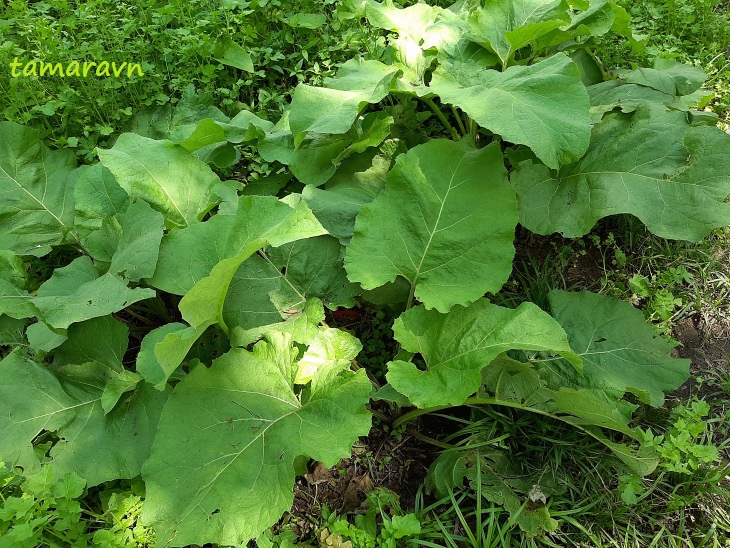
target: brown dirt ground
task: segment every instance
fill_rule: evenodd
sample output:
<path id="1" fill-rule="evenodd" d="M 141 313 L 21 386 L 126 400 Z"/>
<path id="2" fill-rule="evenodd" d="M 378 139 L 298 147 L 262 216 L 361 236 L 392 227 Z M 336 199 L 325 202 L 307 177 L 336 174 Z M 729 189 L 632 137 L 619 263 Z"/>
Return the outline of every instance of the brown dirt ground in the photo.
<path id="1" fill-rule="evenodd" d="M 373 427 L 369 436 L 361 439 L 355 444 L 351 458 L 343 459 L 338 466 L 328 469 L 320 463 L 311 464 L 307 474 L 297 479 L 293 506 L 286 521 L 293 525 L 293 530 L 301 538 L 312 538 L 316 532 L 317 520 L 321 520 L 323 506 L 339 515 L 363 513 L 365 509 L 363 505 L 368 492 L 376 488 L 385 488 L 397 493 L 402 510 L 409 511 L 413 509 L 417 493 L 426 475 L 428 468 L 437 455 L 437 448 L 419 439 L 410 429 L 399 436 L 391 435 L 389 426 L 382 424 Z"/>

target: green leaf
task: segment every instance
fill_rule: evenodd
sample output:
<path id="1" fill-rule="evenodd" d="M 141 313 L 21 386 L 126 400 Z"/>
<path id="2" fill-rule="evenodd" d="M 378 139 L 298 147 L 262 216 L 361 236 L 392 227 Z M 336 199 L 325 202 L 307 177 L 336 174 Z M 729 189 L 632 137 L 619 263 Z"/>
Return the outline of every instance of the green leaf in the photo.
<path id="1" fill-rule="evenodd" d="M 23 260 L 13 252 L 8 250 L 0 250 L 0 279 L 4 280 L 18 288 L 24 288 L 27 275 Z"/>
<path id="2" fill-rule="evenodd" d="M 481 370 L 500 354 L 509 350 L 532 350 L 557 353 L 569 360 L 579 370 L 581 361 L 571 348 L 565 333 L 558 323 L 532 303 L 524 303 L 514 310 L 492 305 L 485 299 L 480 299 L 467 308 L 458 306 L 446 315 L 420 306 L 410 309 L 398 318 L 393 327 L 396 338 L 407 351 L 420 353 L 426 365 L 426 370 L 419 370 L 415 364 L 403 361 L 393 361 L 388 364 L 388 382 L 420 408 L 445 405 L 460 405 L 480 387 Z"/>
<path id="3" fill-rule="evenodd" d="M 511 67 L 503 72 L 485 70 L 473 63 L 457 63 L 441 66 L 434 72 L 430 87 L 443 101 L 457 106 L 482 126 L 513 143 L 528 145 L 546 165 L 553 168 L 576 161 L 585 153 L 590 141 L 589 99 L 578 68 L 567 55 L 560 53 L 532 65 Z"/>
<path id="4" fill-rule="evenodd" d="M 357 338 L 344 331 L 337 329 L 323 329 L 317 333 L 302 357 L 299 361 L 294 380 L 294 384 L 305 384 L 312 381 L 312 389 L 317 390 L 326 384 L 333 381 L 336 376 L 351 366 L 351 362 L 355 359 L 362 349 L 362 345 Z"/>
<path id="5" fill-rule="evenodd" d="M 287 111 L 273 129 L 258 146 L 258 150 L 262 158 L 268 162 L 276 161 L 288 166 L 294 176 L 305 184 L 321 185 L 331 178 L 336 170 L 335 159 L 339 157 L 351 142 L 350 137 L 343 135 L 335 135 L 325 136 L 313 134 L 308 134 L 295 147 L 295 140 L 289 125 L 289 111 Z"/>
<path id="6" fill-rule="evenodd" d="M 366 17 L 371 26 L 388 30 L 398 34 L 397 38 L 391 38 L 388 42 L 387 57 L 390 65 L 403 71 L 395 83 L 398 90 L 422 97 L 432 93 L 425 83 L 427 72 L 438 55 L 448 59 L 462 55 L 459 51 L 466 42 L 463 38 L 468 29 L 466 23 L 455 12 L 420 2 L 404 8 L 397 6 L 390 0 L 379 3 L 372 0 L 364 0 L 361 4 L 361 16 Z"/>
<path id="7" fill-rule="evenodd" d="M 67 333 L 65 329 L 55 329 L 51 327 L 43 321 L 39 321 L 28 326 L 26 333 L 29 347 L 34 354 L 36 359 L 41 359 L 48 353 L 62 345 L 68 338 Z"/>
<path id="8" fill-rule="evenodd" d="M 0 346 L 17 346 L 25 344 L 25 340 L 24 333 L 29 320 L 26 319 L 17 319 L 4 315 L 0 315 Z"/>
<path id="9" fill-rule="evenodd" d="M 325 232 L 302 201 L 293 207 L 272 196 L 244 196 L 239 198 L 235 213 L 230 215 L 217 214 L 205 222 L 182 229 L 173 230 L 164 237 L 161 244 L 158 264 L 154 275 L 148 280 L 149 284 L 170 293 L 184 295 L 190 291 L 196 283 L 208 276 L 216 265 L 224 259 L 237 256 L 250 244 L 265 240 L 278 228 L 289 235 L 282 243 L 297 239 L 295 223 L 300 222 L 301 238 L 316 236 Z M 253 252 L 267 244 L 261 243 Z"/>
<path id="10" fill-rule="evenodd" d="M 165 271 L 149 283 L 167 288 L 167 280 L 172 280 L 172 289 L 179 287 L 185 295 L 178 305 L 183 318 L 191 327 L 181 327 L 165 332 L 164 340 L 154 340 L 153 354 L 145 354 L 151 369 L 164 372 L 152 381 L 159 387 L 180 363 L 193 344 L 209 326 L 217 323 L 229 334 L 229 328 L 224 319 L 223 311 L 227 293 L 237 270 L 254 253 L 267 245 L 280 246 L 299 239 L 317 236 L 325 232 L 299 195 L 291 195 L 286 198 L 290 204 L 272 197 L 251 196 L 241 197 L 235 215 L 217 215 L 204 223 L 173 232 L 169 246 L 162 245 L 160 264 L 165 264 Z M 151 378 L 145 370 L 139 370 L 147 378 Z"/>
<path id="11" fill-rule="evenodd" d="M 4 314 L 13 318 L 18 319 L 30 318 L 38 315 L 38 311 L 33 304 L 33 300 L 26 290 L 20 289 L 11 283 L 1 278 L 0 279 L 0 314 Z"/>
<path id="12" fill-rule="evenodd" d="M 314 30 L 324 26 L 327 20 L 324 14 L 304 13 L 297 13 L 281 19 L 283 22 L 292 27 L 297 28 L 302 28 Z"/>
<path id="13" fill-rule="evenodd" d="M 160 243 L 162 239 L 164 230 L 164 219 L 162 215 L 154 210 L 144 201 L 138 200 L 130 205 L 122 219 L 122 234 L 112 259 L 108 273 L 119 275 L 128 280 L 136 282 L 143 278 L 151 277 L 154 273 L 158 258 Z"/>
<path id="14" fill-rule="evenodd" d="M 365 407 L 371 386 L 363 370 L 355 374 L 348 371 L 325 379 L 315 387 L 316 375 L 310 392 L 297 397 L 290 376 L 290 348 L 285 339 L 274 348 L 268 343 L 259 343 L 252 352 L 236 349 L 215 361 L 210 369 L 198 366 L 178 384 L 163 413 L 152 454 L 143 471 L 146 493 L 142 518 L 156 529 L 158 541 L 174 546 L 212 542 L 228 545 L 238 545 L 258 536 L 265 528 L 275 523 L 293 502 L 294 462 L 299 454 L 319 460 L 329 467 L 349 455 L 352 443 L 370 429 L 370 416 Z M 189 470 L 181 476 L 180 469 Z"/>
<path id="15" fill-rule="evenodd" d="M 488 398 L 478 397 L 467 400 L 474 405 L 478 403 L 511 407 L 523 411 L 536 413 L 575 426 L 610 449 L 616 457 L 637 474 L 648 475 L 654 470 L 659 462 L 655 451 L 643 443 L 643 434 L 639 428 L 629 426 L 633 413 L 638 406 L 623 400 L 612 399 L 610 394 L 601 390 L 565 387 L 565 379 L 551 374 L 549 369 L 543 368 L 539 373 L 535 366 L 522 363 L 500 356 L 482 371 Z M 637 448 L 627 443 L 611 441 L 600 429 L 612 429 L 642 444 Z"/>
<path id="16" fill-rule="evenodd" d="M 207 118 L 200 120 L 192 133 L 184 140 L 178 143 L 188 151 L 193 151 L 216 144 L 225 142 L 238 143 L 252 141 L 264 137 L 265 133 L 271 130 L 274 124 L 255 115 L 249 111 L 243 110 L 230 121 L 222 121 L 211 118 Z"/>
<path id="17" fill-rule="evenodd" d="M 175 225 L 184 226 L 198 222 L 212 206 L 211 201 L 212 187 L 220 181 L 207 165 L 193 156 L 180 146 L 165 140 L 154 140 L 134 134 L 125 133 L 118 138 L 113 148 L 99 151 L 100 162 L 114 174 L 118 182 L 131 198 L 145 200 L 156 210 L 165 215 L 166 220 Z"/>
<path id="18" fill-rule="evenodd" d="M 107 217 L 101 220 L 100 228 L 80 237 L 82 243 L 100 270 L 107 269 L 111 262 L 122 235 L 122 227 L 120 222 L 121 216 L 115 216 L 113 217 Z"/>
<path id="19" fill-rule="evenodd" d="M 224 129 L 212 119 L 203 119 L 198 124 L 192 134 L 183 141 L 179 143 L 182 147 L 191 152 L 210 145 L 220 143 L 226 141 L 226 137 Z"/>
<path id="20" fill-rule="evenodd" d="M 287 206 L 285 202 L 265 197 L 249 197 L 241 199 L 236 216 L 229 216 L 235 221 L 230 224 L 230 239 L 227 246 L 223 246 L 228 256 L 215 265 L 208 276 L 196 283 L 178 304 L 184 319 L 197 329 L 218 323 L 227 333 L 228 329 L 223 318 L 223 310 L 226 294 L 235 273 L 243 262 L 259 249 L 269 244 L 275 247 L 294 241 L 324 234 L 324 230 L 303 201 L 297 203 L 291 200 L 301 199 L 295 195 L 289 195 L 291 205 Z M 255 204 L 268 205 L 268 212 L 261 208 L 254 215 L 247 206 Z"/>
<path id="21" fill-rule="evenodd" d="M 127 370 L 123 370 L 108 381 L 104 387 L 101 398 L 101 405 L 105 414 L 109 414 L 117 404 L 122 396 L 126 393 L 135 389 L 142 379 L 140 374 Z"/>
<path id="22" fill-rule="evenodd" d="M 96 377 L 83 365 L 76 378 L 60 378 L 64 390 L 75 399 L 74 407 L 67 416 L 70 422 L 58 431 L 60 439 L 51 451 L 53 466 L 62 472 L 73 471 L 85 478 L 89 487 L 115 479 L 130 479 L 140 475 L 142 466 L 149 457 L 159 418 L 170 392 L 158 392 L 147 384 L 141 385 L 106 414 L 102 404 L 105 388 L 109 382 L 114 382 L 114 377 Z"/>
<path id="23" fill-rule="evenodd" d="M 3 461 L 12 466 L 21 465 L 27 473 L 37 471 L 40 464 L 36 456 L 31 442 L 41 430 L 54 431 L 68 423 L 68 417 L 63 413 L 77 403 L 61 389 L 60 383 L 50 371 L 36 363 L 26 359 L 16 350 L 0 362 L 0 452 L 3 456 Z"/>
<path id="24" fill-rule="evenodd" d="M 50 252 L 51 246 L 61 244 L 72 227 L 74 210 L 73 204 L 75 171 L 76 163 L 74 154 L 70 150 L 52 151 L 42 144 L 37 131 L 9 122 L 0 122 L 0 249 L 8 249 L 20 255 L 42 256 Z"/>
<path id="25" fill-rule="evenodd" d="M 296 241 L 277 248 L 268 248 L 246 260 L 236 272 L 232 280 L 223 308 L 223 318 L 227 326 L 249 329 L 275 323 L 302 309 L 309 298 L 316 297 L 331 309 L 354 306 L 353 289 L 347 278 L 342 264 L 341 247 L 338 241 L 328 235 Z"/>
<path id="26" fill-rule="evenodd" d="M 238 143 L 251 141 L 260 138 L 274 127 L 273 123 L 267 120 L 260 118 L 248 110 L 243 110 L 227 123 L 218 121 L 217 124 L 224 129 L 226 138 L 229 142 Z"/>
<path id="27" fill-rule="evenodd" d="M 87 256 L 81 256 L 65 267 L 56 269 L 50 279 L 42 284 L 32 302 L 40 312 L 44 321 L 53 327 L 61 329 L 68 328 L 71 324 L 117 312 L 138 301 L 154 297 L 156 292 L 151 289 L 130 289 L 118 278 L 110 274 L 100 276 Z"/>
<path id="28" fill-rule="evenodd" d="M 142 341 L 136 364 L 136 368 L 146 381 L 154 385 L 157 390 L 164 390 L 169 377 L 179 366 L 196 340 L 202 335 L 202 330 L 198 330 L 180 323 L 168 323 L 149 332 Z"/>
<path id="29" fill-rule="evenodd" d="M 78 168 L 79 174 L 74 187 L 74 202 L 75 208 L 74 227 L 84 243 L 90 233 L 101 229 L 104 220 L 111 217 L 120 216 L 128 209 L 130 202 L 129 196 L 116 181 L 112 173 L 100 163 L 90 166 L 82 166 Z"/>
<path id="30" fill-rule="evenodd" d="M 590 38 L 603 36 L 611 30 L 616 20 L 618 10 L 623 10 L 610 0 L 591 0 L 590 5 L 581 7 L 588 8 L 571 14 L 570 23 L 559 27 L 539 37 L 535 42 L 536 49 L 541 50 L 567 43 L 580 37 Z"/>
<path id="31" fill-rule="evenodd" d="M 368 61 L 350 60 L 343 64 L 336 77 L 324 80 L 325 87 L 317 87 L 301 84 L 294 90 L 289 115 L 290 131 L 295 135 L 305 132 L 324 134 L 344 134 L 350 129 L 364 105 L 381 101 L 389 92 L 393 81 L 399 70 L 380 62 L 372 60 Z"/>
<path id="32" fill-rule="evenodd" d="M 26 359 L 15 351 L 0 363 L 0 452 L 9 463 L 22 466 L 26 472 L 37 470 L 39 463 L 32 446 L 32 440 L 42 431 L 56 432 L 59 440 L 51 450 L 52 465 L 59 475 L 73 471 L 85 478 L 89 487 L 112 479 L 131 478 L 140 474 L 142 464 L 148 457 L 158 418 L 168 394 L 141 387 L 120 406 L 105 416 L 101 404 L 103 389 L 109 370 L 92 364 L 69 367 L 59 370 L 60 378 L 39 364 Z"/>
<path id="33" fill-rule="evenodd" d="M 504 67 L 511 60 L 517 50 L 527 45 L 553 30 L 570 22 L 568 1 L 563 0 L 492 0 L 485 6 L 469 13 L 468 22 L 472 40 L 492 50 L 498 55 Z"/>
<path id="34" fill-rule="evenodd" d="M 254 68 L 253 63 L 250 55 L 245 49 L 229 38 L 221 38 L 216 44 L 214 49 L 213 56 L 217 61 L 225 65 L 234 67 L 247 72 L 254 73 Z"/>
<path id="35" fill-rule="evenodd" d="M 433 140 L 398 157 L 395 167 L 390 171 L 385 189 L 369 204 L 362 208 L 357 218 L 354 235 L 347 249 L 345 264 L 350 280 L 360 282 L 364 289 L 373 289 L 393 281 L 400 275 L 409 282 L 416 298 L 429 307 L 446 313 L 455 304 L 469 304 L 488 292 L 497 292 L 510 274 L 514 252 L 513 241 L 516 222 L 514 193 L 507 183 L 502 154 L 496 143 L 479 150 L 464 141 Z"/>
<path id="36" fill-rule="evenodd" d="M 710 92 L 700 89 L 706 78 L 702 69 L 688 65 L 662 62 L 659 58 L 655 63 L 655 68 L 640 68 L 632 71 L 622 70 L 615 71 L 617 78 L 588 87 L 592 110 L 594 117 L 602 117 L 604 113 L 620 107 L 623 112 L 633 112 L 642 103 L 657 103 L 669 106 L 673 109 L 687 110 Z"/>
<path id="37" fill-rule="evenodd" d="M 617 400 L 627 392 L 634 394 L 640 401 L 658 407 L 664 403 L 664 395 L 678 388 L 689 376 L 690 360 L 670 358 L 671 346 L 666 342 L 645 322 L 642 312 L 625 302 L 588 292 L 571 293 L 562 291 L 552 291 L 548 296 L 552 314 L 566 331 L 572 347 L 578 350 L 584 364 L 583 375 L 578 375 L 566 364 L 559 362 L 546 362 L 553 384 L 567 387 L 582 388 L 603 392 Z"/>
<path id="38" fill-rule="evenodd" d="M 302 196 L 324 228 L 333 236 L 339 239 L 341 243 L 348 245 L 354 232 L 355 220 L 362 207 L 370 203 L 385 186 L 388 172 L 392 164 L 391 159 L 373 152 L 352 156 L 343 162 L 333 177 L 323 189 L 308 184 L 302 191 Z"/>
<path id="39" fill-rule="evenodd" d="M 430 467 L 426 481 L 428 491 L 435 491 L 438 497 L 448 496 L 454 489 L 462 488 L 467 479 L 472 490 L 478 489 L 482 496 L 489 501 L 506 509 L 509 513 L 512 520 L 529 536 L 539 535 L 557 530 L 558 522 L 552 518 L 546 506 L 533 501 L 529 505 L 530 492 L 536 487 L 547 490 L 555 480 L 548 475 L 526 474 L 522 468 L 508 452 L 500 449 L 484 449 L 450 450 L 442 453 Z M 557 491 L 556 486 L 548 491 Z M 476 482 L 481 484 L 478 488 Z"/>
<path id="40" fill-rule="evenodd" d="M 289 314 L 287 319 L 283 322 L 274 323 L 250 329 L 239 326 L 232 327 L 230 335 L 231 347 L 245 347 L 263 338 L 272 334 L 286 333 L 290 335 L 293 341 L 299 344 L 310 344 L 320 331 L 319 326 L 325 319 L 324 307 L 319 299 L 313 298 L 307 301 L 301 311 Z"/>
<path id="41" fill-rule="evenodd" d="M 530 230 L 542 234 L 560 232 L 567 237 L 579 237 L 588 233 L 601 217 L 623 213 L 635 215 L 655 234 L 664 238 L 698 241 L 715 228 L 727 225 L 730 221 L 730 206 L 725 201 L 730 192 L 730 158 L 727 154 L 730 137 L 715 127 L 693 127 L 687 123 L 685 112 L 667 112 L 663 106 L 640 105 L 634 114 L 612 113 L 594 128 L 590 149 L 580 161 L 552 173 L 546 166 L 533 162 L 520 162 L 511 178 L 520 198 L 520 222 Z"/>
<path id="42" fill-rule="evenodd" d="M 125 127 L 125 131 L 153 139 L 165 139 L 178 143 L 184 141 L 193 134 L 199 122 L 204 119 L 212 119 L 217 122 L 226 123 L 230 121 L 229 117 L 213 105 L 214 97 L 212 93 L 197 93 L 192 82 L 183 91 L 182 97 L 174 108 L 168 104 L 143 111 L 134 116 Z"/>
<path id="43" fill-rule="evenodd" d="M 124 324 L 109 315 L 70 325 L 66 335 L 68 339 L 54 351 L 54 365 L 89 363 L 97 364 L 117 372 L 122 372 L 122 362 L 128 346 L 129 328 Z"/>

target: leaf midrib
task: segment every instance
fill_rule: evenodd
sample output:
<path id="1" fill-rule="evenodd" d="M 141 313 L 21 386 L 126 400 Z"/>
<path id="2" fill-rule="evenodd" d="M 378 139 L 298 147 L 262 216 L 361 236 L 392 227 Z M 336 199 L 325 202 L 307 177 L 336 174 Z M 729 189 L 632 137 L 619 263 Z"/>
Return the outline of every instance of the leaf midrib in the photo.
<path id="1" fill-rule="evenodd" d="M 16 179 L 9 174 L 5 169 L 0 166 L 0 170 L 5 176 L 9 180 L 16 184 L 18 187 L 35 201 L 48 213 L 55 219 L 57 223 L 63 227 L 67 227 L 67 225 L 57 216 L 39 199 L 28 190 Z M 48 179 L 45 165 L 43 165 L 43 171 L 45 180 L 44 189 L 44 196 L 48 185 Z"/>

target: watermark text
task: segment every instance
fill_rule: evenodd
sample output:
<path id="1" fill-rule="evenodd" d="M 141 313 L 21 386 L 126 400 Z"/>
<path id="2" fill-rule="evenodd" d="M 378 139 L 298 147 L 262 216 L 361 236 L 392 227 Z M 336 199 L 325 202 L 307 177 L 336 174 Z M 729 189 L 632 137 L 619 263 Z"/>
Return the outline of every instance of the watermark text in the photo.
<path id="1" fill-rule="evenodd" d="M 141 64 L 124 62 L 120 63 L 104 61 L 98 62 L 82 61 L 71 61 L 67 63 L 52 63 L 36 60 L 25 62 L 21 61 L 16 57 L 10 64 L 11 74 L 13 78 L 24 77 L 35 77 L 52 76 L 64 78 L 69 77 L 125 77 L 129 78 L 135 75 L 144 76 Z"/>

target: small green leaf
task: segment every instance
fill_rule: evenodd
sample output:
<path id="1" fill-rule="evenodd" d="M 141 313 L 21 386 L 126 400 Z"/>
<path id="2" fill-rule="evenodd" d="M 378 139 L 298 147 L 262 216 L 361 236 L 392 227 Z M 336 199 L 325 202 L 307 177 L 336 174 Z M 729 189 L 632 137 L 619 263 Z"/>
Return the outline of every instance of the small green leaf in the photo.
<path id="1" fill-rule="evenodd" d="M 292 27 L 297 28 L 303 28 L 313 30 L 320 28 L 326 23 L 326 18 L 323 14 L 305 13 L 297 13 L 281 19 L 283 22 Z"/>
<path id="2" fill-rule="evenodd" d="M 222 38 L 216 44 L 214 49 L 213 56 L 217 61 L 225 65 L 234 67 L 247 72 L 253 73 L 254 69 L 253 62 L 250 55 L 245 49 L 229 38 Z"/>
<path id="3" fill-rule="evenodd" d="M 105 414 L 109 414 L 116 405 L 124 393 L 134 390 L 142 379 L 140 374 L 127 370 L 123 370 L 107 382 L 103 390 L 101 397 L 101 405 Z"/>

